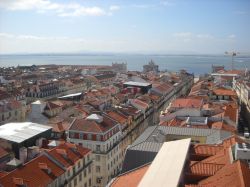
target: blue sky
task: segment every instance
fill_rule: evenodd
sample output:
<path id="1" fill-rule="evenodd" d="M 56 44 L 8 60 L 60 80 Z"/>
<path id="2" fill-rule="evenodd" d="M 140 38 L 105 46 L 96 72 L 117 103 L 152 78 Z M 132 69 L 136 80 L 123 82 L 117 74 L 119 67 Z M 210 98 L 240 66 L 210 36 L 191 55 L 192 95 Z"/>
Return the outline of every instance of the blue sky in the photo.
<path id="1" fill-rule="evenodd" d="M 76 0 L 72 1 L 60 0 L 0 0 L 0 53 L 23 53 L 88 52 L 128 52 L 135 53 L 139 52 L 146 53 L 189 53 L 222 54 L 226 51 L 236 50 L 242 53 L 250 53 L 250 0 L 168 0 L 142 0 L 122 0 L 118 1 L 100 0 Z"/>

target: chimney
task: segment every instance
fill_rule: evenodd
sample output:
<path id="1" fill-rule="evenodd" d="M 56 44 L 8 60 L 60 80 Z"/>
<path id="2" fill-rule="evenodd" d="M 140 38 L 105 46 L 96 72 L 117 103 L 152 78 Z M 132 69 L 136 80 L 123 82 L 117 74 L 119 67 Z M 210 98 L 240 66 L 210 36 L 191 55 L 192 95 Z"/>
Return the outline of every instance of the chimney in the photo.
<path id="1" fill-rule="evenodd" d="M 51 174 L 51 170 L 46 163 L 38 163 L 40 169 L 44 171 L 48 174 Z"/>
<path id="2" fill-rule="evenodd" d="M 63 126 L 62 122 L 61 122 L 57 123 L 57 125 L 59 130 L 63 130 Z"/>
<path id="3" fill-rule="evenodd" d="M 17 186 L 24 186 L 24 182 L 23 178 L 19 178 L 13 177 L 13 183 Z"/>
<path id="4" fill-rule="evenodd" d="M 56 149 L 57 153 L 63 156 L 67 156 L 67 153 L 65 149 Z"/>

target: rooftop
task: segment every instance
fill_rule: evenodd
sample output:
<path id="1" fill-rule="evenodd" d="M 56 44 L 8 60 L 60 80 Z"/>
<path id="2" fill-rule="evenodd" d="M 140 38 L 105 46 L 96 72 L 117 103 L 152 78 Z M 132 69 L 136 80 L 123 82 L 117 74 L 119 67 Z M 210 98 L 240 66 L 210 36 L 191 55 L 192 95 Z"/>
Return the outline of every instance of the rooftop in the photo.
<path id="1" fill-rule="evenodd" d="M 119 176 L 112 182 L 110 186 L 113 187 L 128 187 L 126 186 L 133 187 L 137 187 L 142 178 L 148 169 L 149 167 L 149 165 L 144 165 L 144 166 L 137 168 L 133 170 L 127 172 Z"/>
<path id="2" fill-rule="evenodd" d="M 156 186 L 160 187 L 162 186 L 166 186 L 166 181 L 168 187 L 175 187 L 179 185 L 180 184 L 181 176 L 185 163 L 188 151 L 190 146 L 191 141 L 190 137 L 189 139 L 186 139 L 168 142 L 164 143 L 161 149 L 160 150 L 152 163 L 144 176 L 138 186 L 141 187 L 149 187 Z"/>
<path id="3" fill-rule="evenodd" d="M 171 107 L 178 108 L 198 108 L 202 107 L 203 103 L 202 99 L 198 99 L 186 98 L 180 98 L 178 99 L 177 99 L 174 101 L 173 102 L 171 106 Z"/>
<path id="4" fill-rule="evenodd" d="M 13 142 L 20 143 L 39 134 L 44 132 L 50 129 L 52 129 L 52 127 L 35 123 L 29 122 L 18 122 L 14 123 L 8 123 L 4 125 L 0 126 L 0 138 Z"/>
<path id="5" fill-rule="evenodd" d="M 129 82 L 122 83 L 126 85 L 137 86 L 141 86 L 146 87 L 151 85 L 151 83 L 139 82 L 131 81 L 127 81 Z"/>

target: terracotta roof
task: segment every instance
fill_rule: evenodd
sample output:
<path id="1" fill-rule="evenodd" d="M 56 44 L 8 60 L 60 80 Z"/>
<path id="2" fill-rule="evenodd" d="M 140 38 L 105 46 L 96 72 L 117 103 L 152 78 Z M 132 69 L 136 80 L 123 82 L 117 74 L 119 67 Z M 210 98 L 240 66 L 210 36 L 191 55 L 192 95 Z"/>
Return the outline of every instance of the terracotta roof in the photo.
<path id="1" fill-rule="evenodd" d="M 243 74 L 244 72 L 244 70 L 228 70 L 228 72 L 227 70 L 225 74 Z"/>
<path id="2" fill-rule="evenodd" d="M 45 110 L 52 110 L 58 108 L 62 107 L 52 102 L 49 102 L 49 100 L 46 104 Z"/>
<path id="3" fill-rule="evenodd" d="M 237 96 L 236 92 L 232 90 L 228 89 L 220 88 L 216 89 L 214 89 L 213 92 L 215 95 L 220 95 L 223 96 L 221 95 L 230 96 Z"/>
<path id="4" fill-rule="evenodd" d="M 159 124 L 162 126 L 182 126 L 183 122 L 187 121 L 186 120 L 182 120 L 175 118 L 169 121 L 164 121 Z"/>
<path id="5" fill-rule="evenodd" d="M 24 166 L 20 167 L 9 173 L 1 178 L 0 183 L 1 185 L 10 187 L 14 187 L 18 186 L 17 183 L 23 183 L 24 185 L 37 187 L 40 186 L 46 186 L 48 185 L 64 173 L 64 170 L 56 164 L 49 159 L 49 158 L 44 155 L 40 156 L 38 156 L 38 157 L 25 164 Z M 45 171 L 38 165 L 42 163 L 48 167 L 49 168 L 51 172 L 50 174 Z"/>
<path id="6" fill-rule="evenodd" d="M 205 187 L 216 187 L 214 186 L 227 187 L 231 186 L 238 187 L 246 187 L 250 186 L 250 171 L 247 164 L 240 161 L 237 161 L 232 164 L 228 164 L 216 173 L 216 175 L 209 177 L 208 178 L 201 181 L 197 184 L 204 186 Z"/>
<path id="7" fill-rule="evenodd" d="M 160 99 L 160 96 L 156 95 L 151 93 L 150 95 L 149 93 L 149 97 L 152 99 L 150 100 L 157 101 Z"/>
<path id="8" fill-rule="evenodd" d="M 237 130 L 234 126 L 226 124 L 224 122 L 218 121 L 220 122 L 216 122 L 212 123 L 211 127 L 217 129 L 229 131 L 235 133 L 237 132 Z"/>
<path id="9" fill-rule="evenodd" d="M 222 164 L 227 165 L 225 164 L 229 164 L 231 163 L 231 159 L 232 159 L 230 155 L 230 150 L 228 149 L 223 149 L 221 150 L 217 153 L 216 154 L 205 159 L 200 162 L 207 163 Z"/>
<path id="10" fill-rule="evenodd" d="M 211 176 L 213 175 L 225 165 L 221 164 L 207 163 L 199 162 L 194 162 L 196 163 L 191 163 L 190 168 L 191 173 L 193 174 L 207 176 Z"/>
<path id="11" fill-rule="evenodd" d="M 8 155 L 9 153 L 6 151 L 1 147 L 0 148 L 0 158 L 2 158 Z"/>
<path id="12" fill-rule="evenodd" d="M 0 178 L 1 178 L 8 174 L 8 172 L 2 171 L 0 171 Z M 0 183 L 1 185 L 1 181 Z"/>
<path id="13" fill-rule="evenodd" d="M 51 130 L 54 132 L 60 132 L 58 133 L 63 132 L 64 132 L 69 129 L 70 125 L 69 123 L 65 122 L 58 122 L 60 123 L 52 124 L 53 129 Z"/>
<path id="14" fill-rule="evenodd" d="M 105 116 L 103 116 L 103 121 L 101 123 L 97 123 L 97 122 L 93 120 L 81 119 L 77 119 L 74 121 L 69 129 L 69 130 L 80 131 L 87 132 L 98 133 L 102 133 L 107 131 L 112 128 L 118 123 Z"/>
<path id="15" fill-rule="evenodd" d="M 133 99 L 132 102 L 133 102 L 137 105 L 141 106 L 142 108 L 146 109 L 150 106 L 148 104 L 138 99 Z"/>
<path id="16" fill-rule="evenodd" d="M 88 149 L 78 145 L 69 143 L 63 143 L 65 144 L 60 144 L 60 145 L 48 151 L 48 153 L 62 164 L 66 167 L 70 167 L 75 164 L 78 160 L 83 158 L 86 154 L 90 152 L 90 149 Z M 63 155 L 64 154 L 66 155 Z"/>
<path id="17" fill-rule="evenodd" d="M 185 98 L 182 98 L 174 100 L 171 106 L 171 107 L 178 108 L 198 108 L 202 107 L 203 103 L 204 102 L 200 99 Z"/>
<path id="18" fill-rule="evenodd" d="M 221 144 L 222 145 L 226 148 L 230 147 L 236 144 L 237 143 L 246 143 L 246 141 L 242 139 L 238 136 L 236 135 L 232 135 L 232 136 L 224 140 L 223 141 Z"/>
<path id="19" fill-rule="evenodd" d="M 238 111 L 237 108 L 230 105 L 227 105 L 225 111 L 224 116 L 228 117 L 234 122 L 235 122 L 239 119 L 237 119 L 237 115 Z"/>
<path id="20" fill-rule="evenodd" d="M 197 144 L 193 146 L 193 150 L 195 154 L 204 155 L 211 156 L 216 154 L 223 149 L 223 146 L 219 145 L 209 145 Z"/>
<path id="21" fill-rule="evenodd" d="M 119 176 L 114 180 L 110 186 L 111 187 L 137 187 L 144 175 L 148 169 L 150 165 L 145 165 L 147 166 L 142 166 L 144 167 L 137 168 L 131 171 L 129 171 Z"/>
<path id="22" fill-rule="evenodd" d="M 127 121 L 126 117 L 114 111 L 107 112 L 107 114 L 112 118 L 117 121 L 121 124 L 123 124 L 127 122 Z"/>

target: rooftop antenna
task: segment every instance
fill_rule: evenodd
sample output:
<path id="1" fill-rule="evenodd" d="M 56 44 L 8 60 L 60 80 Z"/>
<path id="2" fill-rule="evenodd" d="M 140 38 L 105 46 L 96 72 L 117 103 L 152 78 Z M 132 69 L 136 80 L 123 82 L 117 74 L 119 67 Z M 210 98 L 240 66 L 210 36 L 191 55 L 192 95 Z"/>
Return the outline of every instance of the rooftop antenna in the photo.
<path id="1" fill-rule="evenodd" d="M 233 51 L 230 52 L 226 51 L 225 54 L 228 55 L 232 56 L 231 67 L 233 71 L 234 69 L 234 55 L 235 57 L 238 53 L 239 55 L 239 52 Z"/>

